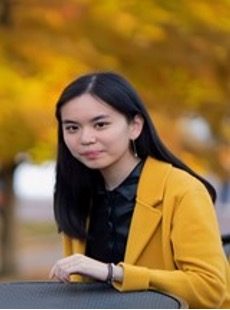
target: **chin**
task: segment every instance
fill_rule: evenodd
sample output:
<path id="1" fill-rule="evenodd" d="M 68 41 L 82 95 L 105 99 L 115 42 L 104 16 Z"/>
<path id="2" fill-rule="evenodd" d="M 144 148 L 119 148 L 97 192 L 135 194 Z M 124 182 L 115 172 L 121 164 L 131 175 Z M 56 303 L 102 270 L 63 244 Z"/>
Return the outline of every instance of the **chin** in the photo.
<path id="1" fill-rule="evenodd" d="M 99 169 L 104 169 L 109 165 L 103 164 L 99 162 L 93 161 L 95 162 L 91 161 L 93 162 L 84 162 L 83 164 L 90 169 L 96 169 L 101 170 Z"/>

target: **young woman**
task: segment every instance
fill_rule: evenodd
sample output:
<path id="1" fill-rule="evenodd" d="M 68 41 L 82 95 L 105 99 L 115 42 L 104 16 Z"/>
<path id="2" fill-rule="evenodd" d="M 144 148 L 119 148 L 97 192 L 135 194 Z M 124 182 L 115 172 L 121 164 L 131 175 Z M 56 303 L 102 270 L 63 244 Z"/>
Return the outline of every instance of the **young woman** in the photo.
<path id="1" fill-rule="evenodd" d="M 102 72 L 85 75 L 79 78 L 66 87 L 58 100 L 56 114 L 58 122 L 58 151 L 54 205 L 55 216 L 59 230 L 62 234 L 65 258 L 59 260 L 51 269 L 50 276 L 65 282 L 91 279 L 109 282 L 120 291 L 155 289 L 162 290 L 180 296 L 186 300 L 191 308 L 230 308 L 230 269 L 222 247 L 218 226 L 213 205 L 215 198 L 215 192 L 211 185 L 190 169 L 178 159 L 163 145 L 145 108 L 136 92 L 123 77 L 111 72 Z"/>

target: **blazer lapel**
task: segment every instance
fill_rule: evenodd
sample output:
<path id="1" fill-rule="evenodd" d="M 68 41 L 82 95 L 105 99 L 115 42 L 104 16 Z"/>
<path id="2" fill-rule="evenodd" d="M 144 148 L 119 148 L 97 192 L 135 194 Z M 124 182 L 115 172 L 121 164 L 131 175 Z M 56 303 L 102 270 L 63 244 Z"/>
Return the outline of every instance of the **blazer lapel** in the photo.
<path id="1" fill-rule="evenodd" d="M 135 262 L 148 242 L 150 238 L 154 233 L 157 227 L 160 222 L 162 214 L 158 209 L 154 209 L 149 206 L 144 205 L 137 201 L 135 208 L 130 228 L 130 233 L 128 238 L 125 256 L 125 260 L 124 261 L 131 264 L 135 263 Z"/>
<path id="2" fill-rule="evenodd" d="M 125 256 L 125 262 L 132 264 L 136 261 L 141 253 L 156 230 L 161 220 L 162 216 L 162 212 L 155 207 L 162 201 L 166 179 L 171 169 L 171 165 L 151 158 L 148 158 L 146 161 L 141 174 L 140 179 L 138 186 L 136 202 L 130 228 L 129 236 L 128 238 Z"/>

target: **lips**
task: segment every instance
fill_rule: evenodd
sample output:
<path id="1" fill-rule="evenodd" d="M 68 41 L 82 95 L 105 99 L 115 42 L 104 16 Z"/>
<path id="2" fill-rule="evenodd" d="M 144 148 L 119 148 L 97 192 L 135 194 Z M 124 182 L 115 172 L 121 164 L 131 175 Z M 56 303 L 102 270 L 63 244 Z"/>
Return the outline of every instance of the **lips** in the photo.
<path id="1" fill-rule="evenodd" d="M 99 151 L 87 151 L 83 153 L 81 153 L 81 156 L 86 156 L 95 154 L 99 154 L 101 152 Z"/>
<path id="2" fill-rule="evenodd" d="M 88 151 L 83 153 L 82 152 L 81 156 L 91 159 L 97 158 L 101 153 L 100 151 Z"/>

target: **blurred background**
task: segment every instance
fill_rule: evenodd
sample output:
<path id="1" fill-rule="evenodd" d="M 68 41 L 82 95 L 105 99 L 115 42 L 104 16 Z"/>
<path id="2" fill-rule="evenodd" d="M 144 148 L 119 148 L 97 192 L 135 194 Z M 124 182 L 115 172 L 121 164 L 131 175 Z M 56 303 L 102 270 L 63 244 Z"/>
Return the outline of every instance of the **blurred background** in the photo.
<path id="1" fill-rule="evenodd" d="M 0 0 L 0 281 L 12 279 L 28 280 L 47 279 L 50 267 L 62 254 L 60 240 L 53 217 L 52 200 L 55 169 L 56 145 L 56 124 L 54 116 L 55 104 L 62 89 L 73 79 L 88 72 L 102 70 L 113 70 L 125 76 L 138 91 L 150 112 L 161 137 L 167 146 L 195 170 L 209 179 L 217 190 L 218 198 L 215 207 L 222 235 L 230 232 L 230 0 L 195 0 L 191 1 L 179 0 L 67 0 Z"/>

